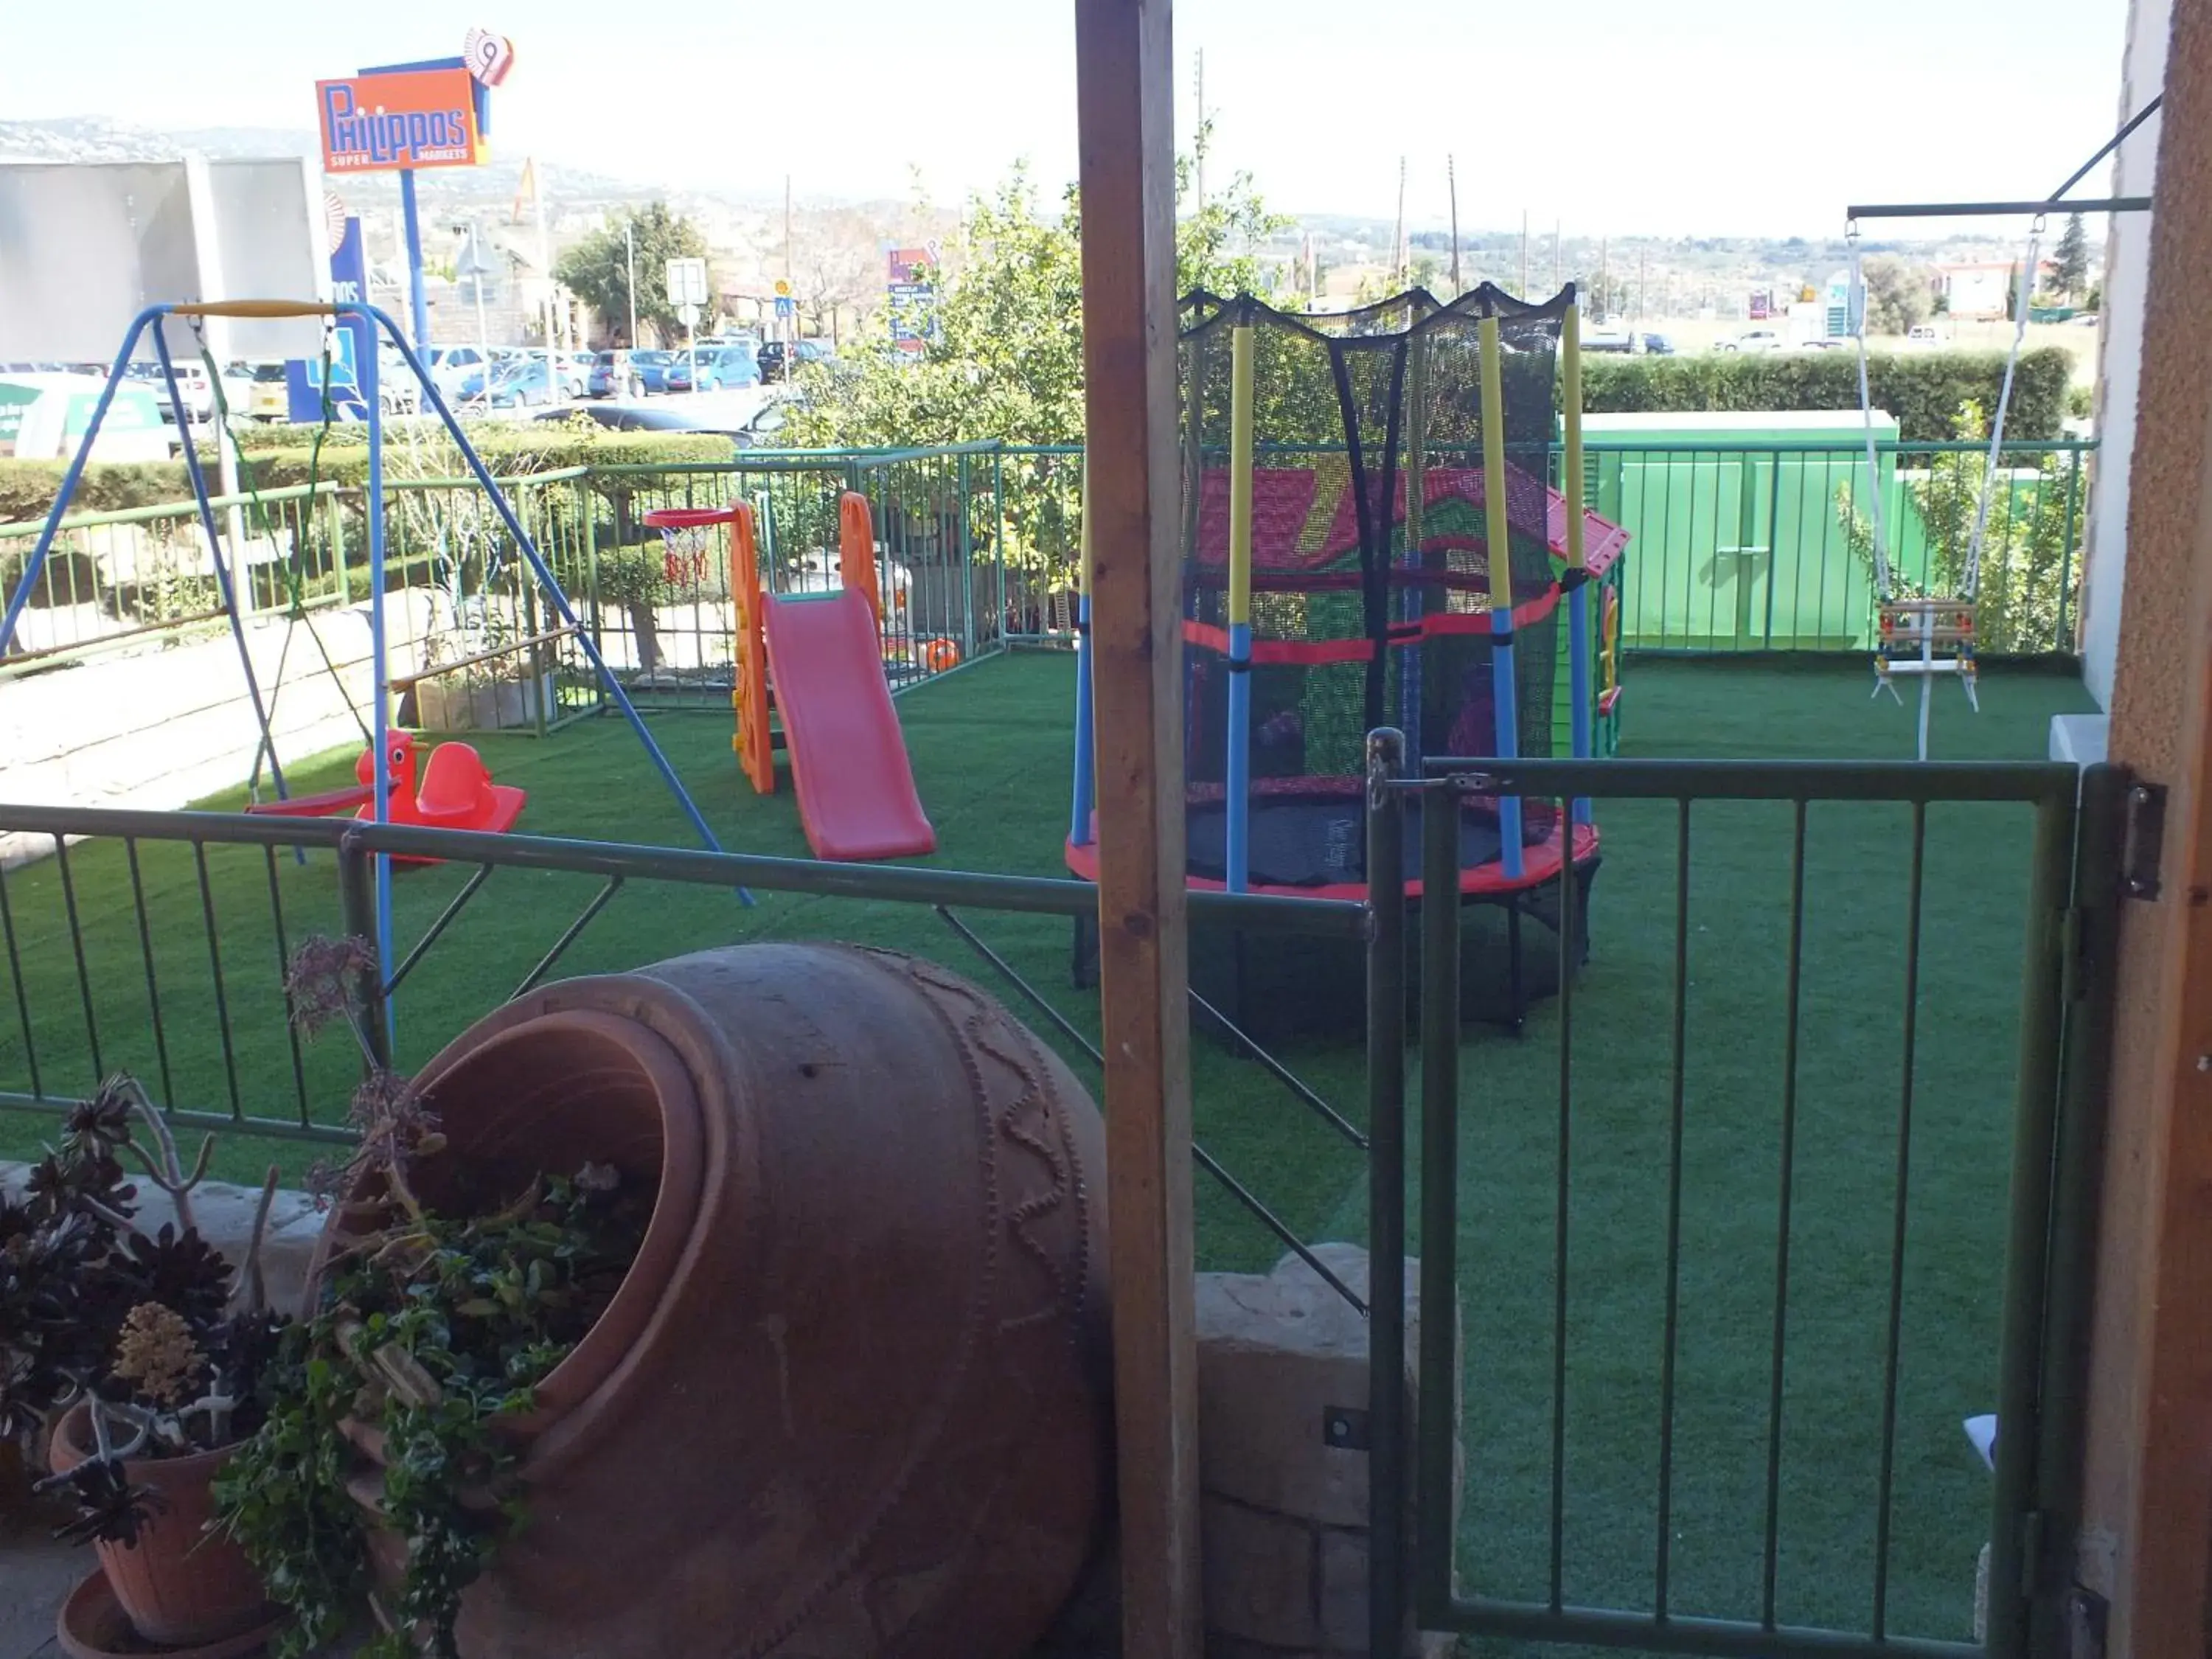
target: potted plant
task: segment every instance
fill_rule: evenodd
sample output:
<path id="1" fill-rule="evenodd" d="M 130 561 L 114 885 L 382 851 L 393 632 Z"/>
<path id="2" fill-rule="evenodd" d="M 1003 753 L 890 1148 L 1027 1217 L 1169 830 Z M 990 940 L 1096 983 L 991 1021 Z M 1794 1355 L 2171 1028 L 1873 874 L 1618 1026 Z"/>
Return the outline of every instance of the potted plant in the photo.
<path id="1" fill-rule="evenodd" d="M 599 1319 L 637 1252 L 652 1199 L 602 1164 L 521 1179 L 514 1191 L 483 1185 L 484 1172 L 449 1169 L 436 1119 L 410 1079 L 373 1066 L 352 1103 L 359 1146 L 342 1170 L 318 1172 L 318 1189 L 337 1196 L 305 1317 L 285 1330 L 260 1378 L 258 1432 L 237 1451 L 216 1487 L 222 1522 L 295 1617 L 275 1647 L 280 1656 L 303 1655 L 343 1635 L 366 1608 L 384 1632 L 360 1652 L 371 1659 L 428 1652 L 454 1659 L 461 1598 L 524 1514 L 515 1473 L 532 1431 L 535 1390 Z M 288 981 L 300 1019 L 310 1031 L 340 1020 L 362 1042 L 356 996 L 365 942 L 314 940 L 302 946 Z"/>
<path id="2" fill-rule="evenodd" d="M 502 613 L 489 611 L 480 628 L 459 636 L 465 655 L 449 665 L 448 635 L 434 635 L 425 647 L 425 670 L 413 683 L 414 722 L 421 730 L 437 732 L 497 731 L 524 728 L 557 716 L 556 678 L 541 659 L 541 648 L 514 644 L 514 631 Z"/>
<path id="3" fill-rule="evenodd" d="M 167 1124 L 131 1078 L 116 1076 L 69 1114 L 60 1143 L 33 1168 L 21 1197 L 0 1200 L 0 1430 L 16 1439 L 46 1434 L 49 1474 L 38 1487 L 65 1496 L 77 1510 L 57 1535 L 94 1543 L 101 1564 L 64 1607 L 63 1637 L 90 1652 L 102 1646 L 83 1626 L 103 1626 L 118 1606 L 139 1640 L 173 1649 L 225 1650 L 271 1623 L 259 1578 L 237 1547 L 210 1531 L 212 1480 L 242 1437 L 260 1425 L 254 1393 L 286 1319 L 266 1308 L 258 1258 L 276 1172 L 270 1170 L 243 1267 L 245 1301 L 234 1306 L 234 1266 L 203 1239 L 194 1223 L 190 1194 L 206 1173 L 211 1137 L 187 1171 Z M 173 1200 L 177 1219 L 151 1231 L 140 1224 L 126 1158 Z"/>

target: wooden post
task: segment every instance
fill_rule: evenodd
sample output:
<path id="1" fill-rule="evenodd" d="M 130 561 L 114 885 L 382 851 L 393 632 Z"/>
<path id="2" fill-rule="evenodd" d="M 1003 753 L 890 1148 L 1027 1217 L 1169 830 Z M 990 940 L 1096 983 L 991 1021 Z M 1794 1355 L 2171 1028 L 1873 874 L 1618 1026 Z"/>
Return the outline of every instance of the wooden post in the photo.
<path id="1" fill-rule="evenodd" d="M 2212 1595 L 2207 1541 L 2212 1533 L 2212 348 L 2190 287 L 2212 258 L 2212 8 L 2175 6 L 2166 70 L 2136 443 L 2130 474 L 2127 564 L 2110 734 L 2111 758 L 2168 791 L 2158 896 L 2124 903 L 2091 1357 L 2083 1525 L 2075 1569 L 2081 1585 L 2111 1600 L 2108 1651 L 2115 1659 L 2203 1653 Z"/>
<path id="2" fill-rule="evenodd" d="M 1099 924 L 1116 1384 L 1124 1654 L 1151 1659 L 1197 1659 L 1201 1645 L 1182 714 L 1171 0 L 1076 0 L 1099 864 Z"/>

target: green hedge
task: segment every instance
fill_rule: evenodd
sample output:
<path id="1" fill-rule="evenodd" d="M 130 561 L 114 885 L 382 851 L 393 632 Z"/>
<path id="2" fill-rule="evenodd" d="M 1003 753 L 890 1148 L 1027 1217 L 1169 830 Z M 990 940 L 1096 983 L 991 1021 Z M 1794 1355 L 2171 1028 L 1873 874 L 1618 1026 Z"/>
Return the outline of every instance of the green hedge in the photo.
<path id="1" fill-rule="evenodd" d="M 471 441 L 495 475 L 512 476 L 586 465 L 653 465 L 727 461 L 733 453 L 729 439 L 708 433 L 620 432 L 576 422 L 520 428 L 490 425 L 470 432 Z M 366 483 L 368 458 L 364 428 L 334 428 L 317 457 L 311 427 L 270 426 L 242 434 L 244 460 L 255 487 L 266 489 L 307 484 L 313 477 L 349 487 Z M 181 459 L 162 462 L 88 465 L 70 506 L 74 513 L 95 513 L 190 501 L 190 485 Z M 67 471 L 64 461 L 0 459 L 0 525 L 44 519 Z M 441 436 L 433 461 L 445 477 L 465 474 L 459 453 Z M 217 459 L 212 449 L 203 445 L 199 456 L 213 485 Z M 387 445 L 387 473 L 393 466 L 393 446 Z"/>
<path id="2" fill-rule="evenodd" d="M 1857 410 L 1859 404 L 1856 356 L 1851 350 L 1768 354 L 1717 353 L 1671 357 L 1585 357 L 1583 368 L 1584 407 L 1590 413 L 1761 411 Z M 1930 352 L 1870 356 L 1868 374 L 1872 403 L 1898 418 L 1905 441 L 1943 441 L 1954 437 L 1957 410 L 1967 400 L 1994 412 L 2004 375 L 2003 353 Z M 2019 362 L 2007 426 L 2008 437 L 2051 441 L 2062 436 L 2072 370 L 2072 357 L 2061 348 L 2044 348 L 2023 353 Z"/>

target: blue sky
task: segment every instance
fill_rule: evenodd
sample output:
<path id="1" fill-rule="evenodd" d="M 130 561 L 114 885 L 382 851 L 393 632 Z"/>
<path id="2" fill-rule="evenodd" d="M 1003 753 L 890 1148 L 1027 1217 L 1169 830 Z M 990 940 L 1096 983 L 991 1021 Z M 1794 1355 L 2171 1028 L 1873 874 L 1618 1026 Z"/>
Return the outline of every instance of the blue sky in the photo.
<path id="1" fill-rule="evenodd" d="M 1176 13 L 1182 131 L 1189 131 L 1194 54 L 1203 47 L 1221 167 L 1250 167 L 1273 204 L 1291 210 L 1392 213 L 1399 155 L 1409 157 L 1408 212 L 1418 224 L 1445 213 L 1444 154 L 1456 154 L 1462 227 L 1567 224 L 1571 234 L 1821 233 L 1837 228 L 1847 200 L 2013 196 L 2047 191 L 2116 127 L 2126 0 L 1853 0 L 1834 6 L 1765 6 L 1746 0 L 1582 0 L 1575 25 L 1526 0 L 1181 0 Z M 1074 170 L 1073 24 L 1067 0 L 853 0 L 679 7 L 624 37 L 625 6 L 562 0 L 486 0 L 480 12 L 428 0 L 384 0 L 374 8 L 234 0 L 182 27 L 175 0 L 96 0 L 69 6 L 0 0 L 0 115 L 103 114 L 154 126 L 310 125 L 313 80 L 366 64 L 453 52 L 472 21 L 514 37 L 518 66 L 495 104 L 495 139 L 504 155 L 534 152 L 640 181 L 771 191 L 789 172 L 800 195 L 906 194 L 914 168 L 939 200 L 988 182 L 1023 155 L 1050 181 Z"/>

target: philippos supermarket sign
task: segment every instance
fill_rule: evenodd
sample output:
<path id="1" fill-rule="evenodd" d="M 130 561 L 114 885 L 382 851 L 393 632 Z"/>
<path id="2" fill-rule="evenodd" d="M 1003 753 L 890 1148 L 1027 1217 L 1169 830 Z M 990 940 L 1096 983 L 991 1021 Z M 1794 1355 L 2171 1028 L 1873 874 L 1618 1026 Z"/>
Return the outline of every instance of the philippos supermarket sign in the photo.
<path id="1" fill-rule="evenodd" d="M 468 67 L 456 66 L 390 71 L 317 82 L 324 167 L 330 173 L 345 173 L 475 165 L 482 157 L 475 82 Z"/>

